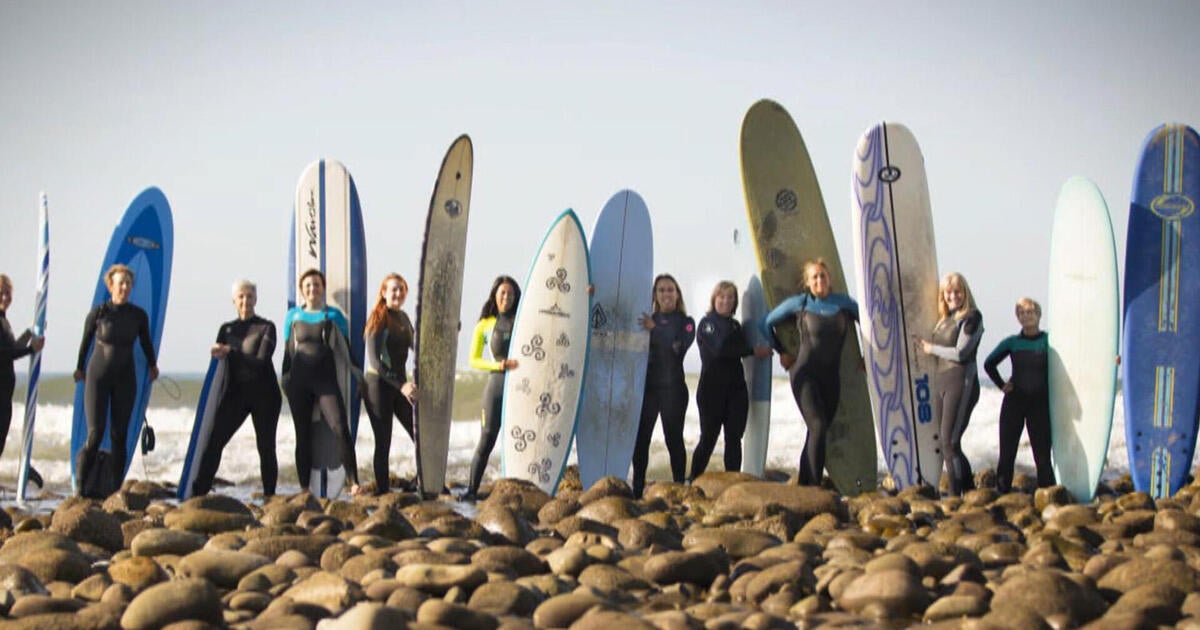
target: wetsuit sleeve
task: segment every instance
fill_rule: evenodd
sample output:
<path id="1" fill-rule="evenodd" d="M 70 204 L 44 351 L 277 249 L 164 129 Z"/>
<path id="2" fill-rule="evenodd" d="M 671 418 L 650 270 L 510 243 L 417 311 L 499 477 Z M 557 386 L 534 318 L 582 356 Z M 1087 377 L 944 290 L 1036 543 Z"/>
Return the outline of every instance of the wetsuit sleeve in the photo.
<path id="1" fill-rule="evenodd" d="M 861 322 L 860 318 L 859 305 L 854 299 L 847 295 L 843 295 L 844 301 L 842 308 L 844 310 L 850 315 L 855 322 Z"/>
<path id="2" fill-rule="evenodd" d="M 982 318 L 977 311 L 965 317 L 959 324 L 960 329 L 956 346 L 947 346 L 933 345 L 931 349 L 933 354 L 940 358 L 960 363 L 964 363 L 974 356 L 983 334 Z"/>
<path id="3" fill-rule="evenodd" d="M 469 362 L 470 367 L 480 370 L 494 372 L 500 371 L 504 368 L 501 362 L 483 358 L 483 352 L 488 336 L 495 324 L 495 318 L 485 318 L 478 322 L 472 334 L 472 341 Z"/>
<path id="4" fill-rule="evenodd" d="M 774 328 L 777 324 L 803 310 L 806 303 L 807 293 L 787 298 L 768 314 L 759 324 L 759 331 L 763 339 L 770 339 L 773 347 L 776 351 L 782 353 L 786 350 L 776 334 Z"/>
<path id="5" fill-rule="evenodd" d="M 276 329 L 273 322 L 265 321 L 265 329 L 259 344 L 257 351 L 257 359 L 264 365 L 270 362 L 276 345 Z"/>
<path id="6" fill-rule="evenodd" d="M 14 361 L 31 354 L 33 350 L 31 344 L 33 335 L 31 330 L 27 329 L 15 339 L 13 348 L 11 354 L 11 359 Z"/>
<path id="7" fill-rule="evenodd" d="M 691 317 L 685 317 L 684 324 L 676 337 L 676 341 L 673 345 L 679 357 L 684 357 L 694 342 L 696 337 L 695 322 Z"/>
<path id="8" fill-rule="evenodd" d="M 718 345 L 721 340 L 717 333 L 716 326 L 711 323 L 712 315 L 707 315 L 701 319 L 700 327 L 696 337 L 696 344 L 699 350 L 702 363 L 705 363 L 717 357 L 720 349 Z"/>
<path id="9" fill-rule="evenodd" d="M 743 327 L 733 322 L 729 329 L 728 333 L 724 340 L 720 349 L 720 356 L 726 358 L 740 358 L 753 354 L 753 349 L 749 343 Z"/>
<path id="10" fill-rule="evenodd" d="M 369 369 L 381 375 L 385 374 L 386 370 L 379 358 L 379 348 L 384 342 L 383 337 L 387 329 L 386 323 L 373 333 L 365 335 L 365 350 L 367 366 Z"/>
<path id="11" fill-rule="evenodd" d="M 148 314 L 143 310 L 138 307 L 139 325 L 138 337 L 149 367 L 154 368 L 157 364 L 155 351 L 150 335 Z"/>
<path id="12" fill-rule="evenodd" d="M 347 345 L 349 345 L 349 341 L 350 335 L 348 322 L 343 312 L 335 307 L 327 307 L 327 313 L 329 317 L 345 337 L 347 340 Z"/>
<path id="13" fill-rule="evenodd" d="M 84 370 L 86 366 L 87 355 L 95 336 L 96 328 L 96 321 L 99 315 L 100 307 L 96 307 L 89 312 L 85 320 L 84 329 L 78 356 L 76 369 L 80 371 Z"/>
<path id="14" fill-rule="evenodd" d="M 998 365 L 1011 354 L 1011 343 L 1014 337 L 1008 337 L 1001 342 L 986 358 L 984 362 L 984 367 L 985 371 L 997 388 L 1003 389 L 1005 383 L 998 370 Z"/>
<path id="15" fill-rule="evenodd" d="M 290 339 L 293 322 L 297 315 L 297 310 L 294 308 L 287 312 L 284 322 L 284 341 L 285 347 L 281 369 L 281 376 L 286 376 L 290 371 L 292 355 L 292 344 L 288 343 Z"/>

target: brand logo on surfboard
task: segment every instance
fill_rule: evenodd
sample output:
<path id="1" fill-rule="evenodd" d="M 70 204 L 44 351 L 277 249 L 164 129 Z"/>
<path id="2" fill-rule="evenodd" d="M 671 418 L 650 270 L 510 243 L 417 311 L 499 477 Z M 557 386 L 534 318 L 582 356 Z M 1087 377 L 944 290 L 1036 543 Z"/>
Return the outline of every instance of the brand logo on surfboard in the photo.
<path id="1" fill-rule="evenodd" d="M 916 390 L 916 395 L 918 406 L 918 421 L 922 424 L 929 424 L 932 420 L 932 411 L 930 403 L 931 397 L 931 392 L 928 374 L 925 374 L 915 380 Z"/>
<path id="2" fill-rule="evenodd" d="M 900 169 L 894 166 L 889 165 L 880 169 L 878 173 L 879 179 L 884 182 L 892 183 L 900 179 L 901 175 Z"/>
<path id="3" fill-rule="evenodd" d="M 314 258 L 318 258 L 319 239 L 318 224 L 318 210 L 314 192 L 310 190 L 310 197 L 306 205 L 308 216 L 308 220 L 305 226 L 306 234 L 308 238 L 308 252 L 310 257 Z"/>
<path id="4" fill-rule="evenodd" d="M 776 208 L 782 212 L 788 213 L 796 210 L 797 204 L 797 197 L 794 191 L 785 188 L 781 190 L 776 194 L 775 201 Z"/>
<path id="5" fill-rule="evenodd" d="M 147 250 L 155 250 L 160 249 L 161 245 L 157 242 L 148 238 L 136 236 L 127 237 L 127 242 L 139 248 Z"/>
<path id="6" fill-rule="evenodd" d="M 1188 217 L 1194 213 L 1195 207 L 1193 200 L 1186 195 L 1171 193 L 1160 195 L 1152 200 L 1150 204 L 1150 210 L 1156 215 L 1167 220 L 1176 220 Z"/>

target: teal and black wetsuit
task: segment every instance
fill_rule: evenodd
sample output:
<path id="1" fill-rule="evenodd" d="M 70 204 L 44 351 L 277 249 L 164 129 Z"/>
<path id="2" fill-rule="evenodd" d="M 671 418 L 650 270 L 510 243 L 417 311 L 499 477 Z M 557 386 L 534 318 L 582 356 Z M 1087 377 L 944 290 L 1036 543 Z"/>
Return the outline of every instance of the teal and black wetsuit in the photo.
<path id="1" fill-rule="evenodd" d="M 683 368 L 683 360 L 695 337 L 695 324 L 692 318 L 678 311 L 668 313 L 656 313 L 652 315 L 654 327 L 650 332 L 646 382 L 632 462 L 633 474 L 632 490 L 638 499 L 642 496 L 648 464 L 650 444 L 657 419 L 661 414 L 664 439 L 668 451 L 673 479 L 677 484 L 685 481 L 687 455 L 683 437 L 683 432 L 689 394 Z"/>
<path id="2" fill-rule="evenodd" d="M 323 418 L 338 439 L 347 480 L 354 485 L 358 483 L 356 458 L 342 399 L 330 335 L 342 334 L 348 347 L 349 326 L 344 315 L 338 308 L 327 306 L 319 311 L 310 311 L 297 306 L 288 311 L 285 321 L 283 376 L 296 434 L 295 456 L 301 489 L 308 487 L 312 468 L 312 425 L 314 407 L 319 408 Z"/>
<path id="3" fill-rule="evenodd" d="M 365 406 L 375 437 L 373 466 L 376 482 L 376 494 L 386 493 L 390 488 L 388 469 L 388 459 L 392 437 L 392 416 L 396 417 L 409 437 L 413 439 L 413 410 L 409 401 L 400 391 L 407 380 L 406 365 L 414 337 L 413 327 L 407 313 L 388 310 L 386 323 L 377 330 L 365 336 L 367 363 L 364 380 Z"/>
<path id="4" fill-rule="evenodd" d="M 772 339 L 775 349 L 781 353 L 786 351 L 775 332 L 775 326 L 793 319 L 798 330 L 800 342 L 790 374 L 792 392 L 808 430 L 805 446 L 799 461 L 799 480 L 802 485 L 820 485 L 823 477 L 828 433 L 840 403 L 840 367 L 844 341 L 859 318 L 858 304 L 845 294 L 829 294 L 821 299 L 806 292 L 784 300 L 760 322 L 760 333 Z"/>
<path id="5" fill-rule="evenodd" d="M 483 392 L 481 404 L 481 436 L 472 460 L 467 496 L 473 496 L 477 493 L 501 427 L 501 417 L 505 374 L 503 363 L 508 357 L 515 315 L 511 312 L 481 319 L 477 324 L 473 333 L 469 366 L 489 372 L 488 379 Z M 490 360 L 483 357 L 483 351 L 486 346 L 492 356 Z"/>
<path id="6" fill-rule="evenodd" d="M 741 471 L 742 437 L 745 431 L 749 407 L 749 400 L 742 361 L 742 357 L 750 355 L 753 351 L 739 322 L 732 317 L 720 315 L 714 311 L 704 316 L 699 325 L 696 341 L 701 357 L 701 370 L 696 395 L 701 430 L 700 437 L 692 456 L 690 475 L 692 479 L 704 473 L 719 435 L 724 434 L 724 470 L 729 471 Z"/>
<path id="7" fill-rule="evenodd" d="M 85 442 L 77 454 L 76 469 L 82 491 L 83 481 L 93 474 L 91 470 L 104 435 L 106 422 L 110 418 L 112 480 L 119 484 L 124 476 L 127 455 L 126 448 L 127 434 L 137 390 L 133 344 L 139 341 L 149 367 L 156 367 L 155 351 L 150 336 L 148 315 L 143 309 L 129 302 L 118 304 L 108 301 L 92 309 L 87 316 L 77 362 L 77 370 L 85 372 L 84 404 L 88 430 Z"/>
<path id="8" fill-rule="evenodd" d="M 26 334 L 17 339 L 13 333 L 4 311 L 0 311 L 0 455 L 3 452 L 11 422 L 12 414 L 12 399 L 15 386 L 15 372 L 13 366 L 13 362 L 31 353 L 32 349 L 29 344 L 30 336 Z"/>
<path id="9" fill-rule="evenodd" d="M 999 423 L 999 460 L 997 464 L 997 484 L 999 492 L 1010 492 L 1015 459 L 1022 429 L 1027 429 L 1036 467 L 1039 488 L 1056 484 L 1051 459 L 1051 429 L 1049 413 L 1048 374 L 1048 338 L 1046 332 L 1040 331 L 1030 338 L 1023 333 L 1007 337 L 984 360 L 984 370 L 998 388 L 1003 389 L 1006 384 L 996 367 L 1007 357 L 1011 362 L 1011 391 L 1005 393 L 1001 407 Z"/>
<path id="10" fill-rule="evenodd" d="M 276 328 L 273 322 L 256 315 L 244 320 L 238 319 L 224 323 L 219 330 L 215 343 L 228 345 L 226 389 L 214 415 L 212 431 L 206 448 L 201 458 L 192 489 L 193 495 L 202 495 L 210 492 L 225 446 L 250 415 L 254 427 L 265 496 L 274 496 L 278 474 L 276 431 L 282 402 L 272 358 L 276 343 Z"/>
<path id="11" fill-rule="evenodd" d="M 976 364 L 976 352 L 984 331 L 981 312 L 972 310 L 960 317 L 949 316 L 938 322 L 932 336 L 932 354 L 937 357 L 936 378 L 937 385 L 932 404 L 934 421 L 939 423 L 939 438 L 944 466 L 949 478 L 950 493 L 957 496 L 975 487 L 973 475 L 969 462 L 962 450 L 962 438 L 968 425 L 971 413 L 979 399 L 980 389 Z"/>

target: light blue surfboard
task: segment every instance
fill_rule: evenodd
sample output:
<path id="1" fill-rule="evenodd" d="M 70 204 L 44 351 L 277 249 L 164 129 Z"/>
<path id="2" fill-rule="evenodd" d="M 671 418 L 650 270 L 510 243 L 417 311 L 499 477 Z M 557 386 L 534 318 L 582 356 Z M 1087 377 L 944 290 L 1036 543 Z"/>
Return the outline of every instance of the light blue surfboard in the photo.
<path id="1" fill-rule="evenodd" d="M 1200 398 L 1200 283 L 1200 218 L 1195 209 L 1200 196 L 1200 135 L 1187 125 L 1171 124 L 1155 128 L 1146 139 L 1134 178 L 1127 233 L 1123 305 L 1122 373 L 1128 457 L 1135 488 L 1156 498 L 1174 495 L 1186 480 L 1194 454 Z"/>
<path id="2" fill-rule="evenodd" d="M 624 190 L 617 193 L 606 203 L 596 221 L 589 247 L 594 290 L 591 311 L 591 346 L 579 419 L 577 451 L 581 481 L 585 490 L 607 475 L 625 479 L 631 464 L 645 386 L 649 334 L 637 321 L 642 312 L 649 312 L 653 282 L 653 242 L 650 215 L 642 198 L 634 191 Z"/>
<path id="3" fill-rule="evenodd" d="M 213 358 L 210 363 L 197 405 L 196 415 L 177 491 L 177 498 L 182 501 L 190 498 L 193 494 L 192 486 L 197 476 L 201 458 L 207 449 L 217 409 L 224 395 L 226 383 L 226 360 Z"/>
<path id="4" fill-rule="evenodd" d="M 151 186 L 133 200 L 115 229 L 101 265 L 91 308 L 104 303 L 110 297 L 104 281 L 104 274 L 113 264 L 122 263 L 132 270 L 135 280 L 129 301 L 145 310 L 148 316 L 152 343 L 157 355 L 160 347 L 170 286 L 173 248 L 173 220 L 168 201 L 160 189 Z M 122 482 L 137 449 L 151 392 L 148 362 L 139 344 L 135 343 L 133 349 L 137 387 L 126 442 L 126 459 L 122 478 L 117 483 Z M 80 471 L 75 470 L 76 456 L 87 438 L 87 424 L 84 406 L 84 382 L 76 384 L 71 443 L 72 484 L 78 489 Z M 111 439 L 107 427 L 100 449 L 111 452 Z"/>
<path id="5" fill-rule="evenodd" d="M 763 476 L 768 459 L 768 450 L 772 388 L 772 357 L 758 358 L 752 355 L 742 359 L 749 397 L 749 410 L 743 444 L 743 459 L 742 472 Z M 752 347 L 771 346 L 771 340 L 763 338 L 759 329 L 759 323 L 769 312 L 759 275 L 755 274 L 750 276 L 743 292 L 740 305 L 742 326 Z"/>

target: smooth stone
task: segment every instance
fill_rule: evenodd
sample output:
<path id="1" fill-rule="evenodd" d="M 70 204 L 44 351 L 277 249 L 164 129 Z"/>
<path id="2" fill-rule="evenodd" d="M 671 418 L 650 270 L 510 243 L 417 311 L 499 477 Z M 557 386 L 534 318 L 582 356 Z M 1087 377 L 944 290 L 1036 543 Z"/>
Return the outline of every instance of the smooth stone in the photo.
<path id="1" fill-rule="evenodd" d="M 782 543 L 777 537 L 757 530 L 734 528 L 708 529 L 695 528 L 685 533 L 682 543 L 685 550 L 691 550 L 701 547 L 722 546 L 732 559 L 739 560 L 743 558 L 754 556 L 771 547 L 777 546 Z"/>
<path id="2" fill-rule="evenodd" d="M 489 614 L 474 610 L 466 606 L 452 603 L 437 599 L 430 599 L 421 604 L 415 619 L 420 623 L 437 624 L 454 628 L 470 628 L 474 630 L 494 630 L 498 625 L 496 618 Z"/>
<path id="3" fill-rule="evenodd" d="M 323 620 L 316 626 L 320 630 L 389 630 L 406 627 L 412 617 L 402 610 L 375 602 L 360 602 L 335 619 Z"/>
<path id="4" fill-rule="evenodd" d="M 395 580 L 402 585 L 436 595 L 443 595 L 453 587 L 460 587 L 468 591 L 472 590 L 487 580 L 487 576 L 485 572 L 475 567 L 458 565 L 439 565 L 414 564 L 401 567 L 396 573 Z"/>
<path id="5" fill-rule="evenodd" d="M 835 514 L 840 510 L 836 493 L 821 488 L 759 481 L 737 483 L 726 488 L 717 499 L 714 507 L 715 511 L 752 517 L 769 504 L 774 504 L 797 515 L 806 520 L 820 514 Z"/>
<path id="6" fill-rule="evenodd" d="M 1058 616 L 1065 618 L 1071 625 L 1079 625 L 1091 621 L 1103 614 L 1106 604 L 1097 593 L 1082 586 L 1062 572 L 1046 569 L 1029 569 L 1004 580 L 996 590 L 991 602 L 991 610 L 1002 611 L 1012 608 L 1022 608 L 1035 612 L 1043 618 Z"/>
<path id="7" fill-rule="evenodd" d="M 17 599 L 9 609 L 8 616 L 14 618 L 20 618 L 36 615 L 56 613 L 73 613 L 77 612 L 86 606 L 87 602 L 71 598 L 55 597 L 49 595 L 31 594 Z"/>
<path id="8" fill-rule="evenodd" d="M 412 588 L 400 585 L 397 585 L 386 598 L 385 602 L 387 606 L 397 608 L 405 611 L 415 618 L 416 613 L 423 602 L 430 598 L 428 594 Z"/>
<path id="9" fill-rule="evenodd" d="M 208 581 L 196 578 L 173 580 L 151 586 L 132 599 L 121 618 L 121 627 L 127 630 L 136 630 L 162 627 L 172 622 L 193 619 L 201 620 L 218 625 L 222 623 L 220 602 L 216 591 Z"/>
<path id="10" fill-rule="evenodd" d="M 121 528 L 121 521 L 115 516 L 98 508 L 90 502 L 82 502 L 72 503 L 68 501 L 54 511 L 48 530 L 60 533 L 80 543 L 90 543 L 112 552 L 121 551 L 124 547 L 124 539 Z"/>
<path id="11" fill-rule="evenodd" d="M 386 551 L 373 551 L 349 558 L 336 573 L 353 582 L 363 584 L 367 575 L 373 572 L 380 572 L 386 575 L 392 575 L 399 566 L 391 558 Z"/>
<path id="12" fill-rule="evenodd" d="M 272 563 L 268 557 L 241 551 L 232 551 L 212 549 L 201 549 L 182 558 L 178 566 L 179 574 L 184 577 L 204 578 L 221 588 L 235 588 L 243 577 L 258 569 Z"/>
<path id="13" fill-rule="evenodd" d="M 290 584 L 296 577 L 295 571 L 289 567 L 276 563 L 272 563 L 261 567 L 243 576 L 237 585 L 237 590 L 252 590 L 265 592 L 277 586 Z"/>
<path id="14" fill-rule="evenodd" d="M 1100 589 L 1126 593 L 1138 587 L 1150 584 L 1169 586 L 1186 593 L 1198 590 L 1197 572 L 1184 562 L 1177 560 L 1155 560 L 1143 557 L 1131 559 L 1112 568 L 1099 579 L 1097 585 Z"/>
<path id="15" fill-rule="evenodd" d="M 545 573 L 549 568 L 547 562 L 524 548 L 513 546 L 504 545 L 483 548 L 473 554 L 470 559 L 472 565 L 486 572 L 512 572 L 518 577 Z"/>
<path id="16" fill-rule="evenodd" d="M 167 554 L 183 556 L 203 548 L 208 540 L 205 536 L 191 532 L 161 528 L 154 528 L 142 531 L 133 538 L 130 545 L 130 549 L 135 556 L 144 556 L 151 557 L 163 554 Z"/>
<path id="17" fill-rule="evenodd" d="M 354 604 L 364 599 L 362 587 L 338 575 L 323 571 L 319 571 L 299 581 L 284 592 L 283 596 L 299 604 L 309 604 L 321 607 L 334 615 L 339 615 Z"/>
<path id="18" fill-rule="evenodd" d="M 467 605 L 471 609 L 499 617 L 507 615 L 530 616 L 541 601 L 538 596 L 528 589 L 511 582 L 491 582 L 479 586 L 472 594 Z"/>
<path id="19" fill-rule="evenodd" d="M 631 488 L 625 480 L 614 476 L 606 476 L 597 481 L 593 485 L 580 495 L 577 502 L 582 505 L 585 505 L 599 499 L 612 496 L 634 499 L 633 493 Z"/>
<path id="20" fill-rule="evenodd" d="M 605 630 L 617 628 L 624 630 L 656 630 L 655 626 L 629 613 L 613 610 L 607 610 L 602 607 L 596 607 L 588 611 L 569 626 L 569 630 Z"/>
<path id="21" fill-rule="evenodd" d="M 603 600 L 593 595 L 577 593 L 567 593 L 551 597 L 539 605 L 533 613 L 533 621 L 535 626 L 539 628 L 567 628 L 595 606 L 603 604 Z"/>
<path id="22" fill-rule="evenodd" d="M 139 593 L 151 586 L 169 580 L 170 577 L 164 568 L 154 559 L 142 556 L 135 556 L 114 563 L 109 566 L 107 571 L 113 582 L 128 585 L 135 593 Z"/>
<path id="23" fill-rule="evenodd" d="M 724 553 L 689 551 L 668 551 L 651 556 L 642 567 L 646 579 L 663 585 L 685 582 L 704 587 L 710 586 L 718 575 L 729 572 L 729 557 Z"/>
<path id="24" fill-rule="evenodd" d="M 948 595 L 933 602 L 925 611 L 923 618 L 926 622 L 933 622 L 951 619 L 960 619 L 966 617 L 980 617 L 988 613 L 990 607 L 986 598 L 969 595 Z"/>
<path id="25" fill-rule="evenodd" d="M 1135 612 L 1143 616 L 1156 625 L 1173 625 L 1179 621 L 1183 615 L 1182 609 L 1187 594 L 1167 585 L 1161 584 L 1147 584 L 1132 589 L 1125 593 L 1109 608 L 1106 615 L 1124 612 Z"/>
<path id="26" fill-rule="evenodd" d="M 745 599 L 750 602 L 760 603 L 768 597 L 781 589 L 790 587 L 797 592 L 813 592 L 817 581 L 810 567 L 804 561 L 786 561 L 766 568 L 755 573 L 746 574 L 748 579 L 745 585 Z"/>
<path id="27" fill-rule="evenodd" d="M 887 617 L 903 617 L 921 614 L 930 604 L 931 598 L 918 577 L 903 570 L 883 570 L 876 572 L 863 574 L 845 587 L 836 600 L 840 607 L 849 611 L 863 613 L 869 609 L 874 613 L 881 613 Z"/>
<path id="28" fill-rule="evenodd" d="M 650 585 L 644 580 L 633 575 L 626 570 L 616 566 L 605 564 L 593 564 L 584 569 L 578 577 L 578 582 L 583 585 L 590 586 L 607 593 L 616 592 L 625 592 L 649 589 Z"/>

